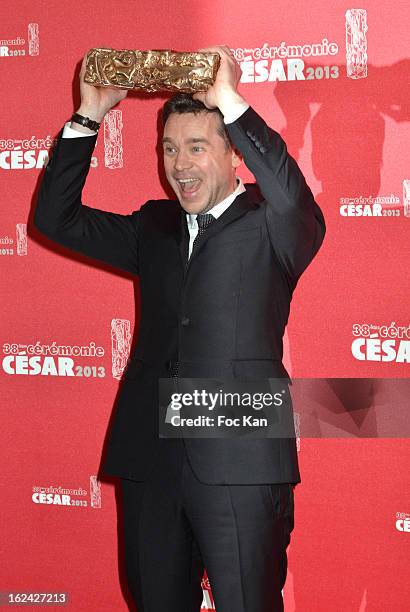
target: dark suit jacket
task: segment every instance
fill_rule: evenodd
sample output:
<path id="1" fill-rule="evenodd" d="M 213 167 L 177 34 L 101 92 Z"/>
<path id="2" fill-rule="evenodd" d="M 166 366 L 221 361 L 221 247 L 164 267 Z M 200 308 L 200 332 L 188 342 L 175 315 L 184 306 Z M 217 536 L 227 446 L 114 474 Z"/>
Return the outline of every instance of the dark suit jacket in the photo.
<path id="1" fill-rule="evenodd" d="M 179 360 L 179 377 L 260 378 L 289 377 L 282 363 L 282 337 L 287 323 L 292 295 L 300 276 L 318 251 L 325 233 L 324 218 L 296 162 L 288 153 L 284 140 L 250 107 L 238 120 L 227 126 L 232 141 L 243 155 L 245 163 L 256 178 L 256 185 L 246 185 L 246 189 L 200 238 L 185 270 L 188 240 L 185 212 L 177 201 L 166 200 L 148 201 L 137 211 L 124 215 L 98 210 L 81 204 L 81 196 L 96 138 L 59 139 L 42 181 L 35 216 L 35 225 L 44 234 L 61 245 L 139 276 L 140 280 L 142 313 L 137 344 L 125 371 L 103 467 L 104 473 L 143 481 L 154 464 L 159 444 L 165 441 L 158 438 L 158 377 L 169 377 L 168 360 Z M 193 470 L 202 482 L 218 484 L 295 483 L 300 481 L 295 439 L 184 439 Z"/>

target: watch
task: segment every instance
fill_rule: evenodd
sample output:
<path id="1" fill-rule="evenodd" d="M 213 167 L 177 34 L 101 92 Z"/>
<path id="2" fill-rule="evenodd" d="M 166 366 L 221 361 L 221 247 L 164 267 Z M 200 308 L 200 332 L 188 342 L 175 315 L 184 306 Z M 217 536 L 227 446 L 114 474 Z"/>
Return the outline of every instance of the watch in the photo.
<path id="1" fill-rule="evenodd" d="M 91 130 L 98 132 L 98 130 L 101 124 L 87 117 L 85 117 L 77 113 L 74 113 L 71 118 L 71 121 L 79 124 L 90 129 Z"/>

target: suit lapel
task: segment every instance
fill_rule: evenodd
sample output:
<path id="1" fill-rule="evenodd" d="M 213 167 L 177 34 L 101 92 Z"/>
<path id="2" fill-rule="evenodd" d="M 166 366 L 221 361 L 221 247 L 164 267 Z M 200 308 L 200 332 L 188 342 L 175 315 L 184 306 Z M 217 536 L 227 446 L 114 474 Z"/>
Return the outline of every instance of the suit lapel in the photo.
<path id="1" fill-rule="evenodd" d="M 240 218 L 250 210 L 258 207 L 262 198 L 258 189 L 254 189 L 255 185 L 245 185 L 246 191 L 240 194 L 221 216 L 214 220 L 204 233 L 198 237 L 194 250 L 186 266 L 186 272 L 191 263 L 197 256 L 201 249 L 208 239 L 217 234 L 226 226 Z M 187 226 L 185 211 L 181 208 L 181 231 L 179 237 L 180 251 L 183 262 L 187 262 L 189 241 L 189 232 Z"/>

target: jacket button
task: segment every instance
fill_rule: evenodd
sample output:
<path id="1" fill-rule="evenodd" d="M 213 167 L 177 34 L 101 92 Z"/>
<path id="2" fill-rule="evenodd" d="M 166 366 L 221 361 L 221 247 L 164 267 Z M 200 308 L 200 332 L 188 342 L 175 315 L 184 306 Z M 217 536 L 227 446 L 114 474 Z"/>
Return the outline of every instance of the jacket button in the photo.
<path id="1" fill-rule="evenodd" d="M 182 317 L 181 324 L 183 326 L 188 326 L 190 323 L 190 319 L 188 317 L 184 317 L 183 319 Z"/>

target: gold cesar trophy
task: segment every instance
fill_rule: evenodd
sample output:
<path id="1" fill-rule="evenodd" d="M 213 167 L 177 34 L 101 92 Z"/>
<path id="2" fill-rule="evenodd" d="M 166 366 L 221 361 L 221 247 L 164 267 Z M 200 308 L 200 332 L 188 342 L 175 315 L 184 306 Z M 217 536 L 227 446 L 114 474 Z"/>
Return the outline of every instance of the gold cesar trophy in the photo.
<path id="1" fill-rule="evenodd" d="M 163 90 L 176 92 L 193 93 L 206 91 L 214 83 L 220 63 L 220 57 L 218 53 L 199 52 L 179 52 L 171 50 L 117 50 L 106 48 L 93 48 L 88 52 L 86 61 L 85 82 L 97 86 L 142 90 L 148 92 L 154 92 Z"/>

